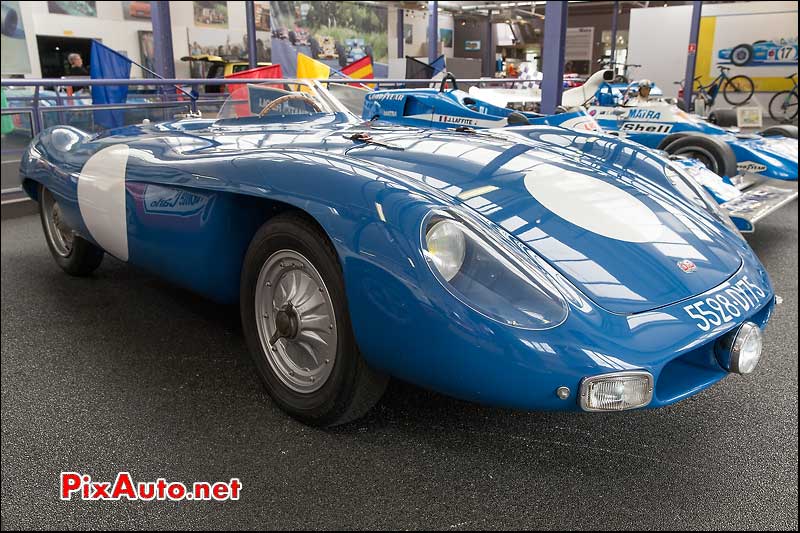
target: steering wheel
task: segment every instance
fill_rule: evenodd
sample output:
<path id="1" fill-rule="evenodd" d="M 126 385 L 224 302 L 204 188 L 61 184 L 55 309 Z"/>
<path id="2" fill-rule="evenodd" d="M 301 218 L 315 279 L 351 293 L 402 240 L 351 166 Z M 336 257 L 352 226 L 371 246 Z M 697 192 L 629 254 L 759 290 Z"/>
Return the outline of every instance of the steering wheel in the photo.
<path id="1" fill-rule="evenodd" d="M 439 92 L 442 93 L 445 91 L 446 84 L 448 80 L 452 82 L 452 86 L 453 90 L 457 90 L 457 81 L 454 75 L 448 72 L 444 76 L 441 82 Z"/>
<path id="2" fill-rule="evenodd" d="M 314 99 L 307 95 L 298 93 L 291 94 L 288 94 L 275 99 L 265 105 L 257 116 L 262 117 L 280 105 L 288 101 L 295 100 L 299 100 L 304 102 L 312 108 L 316 112 L 322 112 L 322 108 L 320 106 Z"/>

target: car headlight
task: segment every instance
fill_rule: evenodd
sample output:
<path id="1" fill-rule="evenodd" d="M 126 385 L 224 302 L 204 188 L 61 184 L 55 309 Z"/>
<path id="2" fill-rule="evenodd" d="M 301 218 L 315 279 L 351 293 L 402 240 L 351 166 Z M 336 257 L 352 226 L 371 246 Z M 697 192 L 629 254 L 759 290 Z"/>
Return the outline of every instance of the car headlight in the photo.
<path id="1" fill-rule="evenodd" d="M 708 212 L 711 216 L 722 223 L 736 234 L 741 236 L 740 232 L 730 217 L 720 206 L 717 202 L 691 174 L 688 168 L 671 162 L 665 166 L 665 174 L 671 182 L 687 200 Z"/>
<path id="2" fill-rule="evenodd" d="M 651 402 L 653 391 L 653 376 L 647 371 L 624 371 L 583 378 L 580 387 L 579 396 L 581 408 L 587 411 L 618 411 L 647 406 Z"/>
<path id="3" fill-rule="evenodd" d="M 544 329 L 556 326 L 565 320 L 568 312 L 565 299 L 539 268 L 523 258 L 510 248 L 499 243 L 463 219 L 448 212 L 431 214 L 424 222 L 422 236 L 422 251 L 431 269 L 441 283 L 456 297 L 465 304 L 486 317 L 501 323 L 525 329 Z"/>

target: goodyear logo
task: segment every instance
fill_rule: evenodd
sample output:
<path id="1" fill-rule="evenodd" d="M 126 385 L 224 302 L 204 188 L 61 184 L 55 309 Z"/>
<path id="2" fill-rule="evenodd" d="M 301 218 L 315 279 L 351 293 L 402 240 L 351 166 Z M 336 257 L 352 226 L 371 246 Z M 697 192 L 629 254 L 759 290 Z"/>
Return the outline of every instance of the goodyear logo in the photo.
<path id="1" fill-rule="evenodd" d="M 367 95 L 367 99 L 371 101 L 400 101 L 404 99 L 405 95 L 403 94 L 381 93 L 375 93 Z"/>
<path id="2" fill-rule="evenodd" d="M 668 124 L 641 122 L 630 122 L 622 124 L 621 129 L 623 131 L 631 133 L 668 133 L 672 130 L 672 125 Z"/>
<path id="3" fill-rule="evenodd" d="M 657 111 L 642 109 L 631 109 L 626 118 L 630 119 L 645 120 L 659 120 L 661 117 L 661 112 Z"/>
<path id="4" fill-rule="evenodd" d="M 746 161 L 744 162 L 737 163 L 737 168 L 740 172 L 749 173 L 758 173 L 767 170 L 767 166 L 762 164 L 757 163 L 752 161 Z"/>

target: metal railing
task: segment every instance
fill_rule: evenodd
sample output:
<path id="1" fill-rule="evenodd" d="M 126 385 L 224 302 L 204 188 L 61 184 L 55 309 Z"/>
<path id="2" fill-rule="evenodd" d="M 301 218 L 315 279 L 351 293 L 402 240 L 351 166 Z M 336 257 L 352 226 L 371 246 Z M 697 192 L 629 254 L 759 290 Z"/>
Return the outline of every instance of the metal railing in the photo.
<path id="1" fill-rule="evenodd" d="M 235 79 L 158 79 L 150 78 L 128 79 L 80 79 L 80 85 L 84 87 L 105 86 L 131 86 L 154 87 L 153 92 L 128 94 L 136 98 L 148 98 L 156 101 L 112 104 L 96 104 L 82 103 L 91 100 L 91 95 L 65 95 L 56 90 L 53 95 L 41 95 L 42 88 L 56 88 L 71 85 L 63 79 L 14 79 L 0 79 L 0 87 L 33 87 L 33 95 L 8 95 L 7 100 L 15 104 L 30 101 L 30 105 L 17 105 L 0 110 L 2 116 L 27 116 L 27 121 L 30 126 L 30 140 L 47 126 L 50 116 L 55 115 L 55 124 L 68 123 L 67 114 L 85 113 L 92 117 L 94 111 L 111 110 L 127 111 L 136 110 L 163 110 L 163 120 L 168 120 L 167 112 L 183 108 L 188 112 L 196 113 L 199 107 L 220 106 L 228 96 L 227 92 L 213 93 L 196 93 L 198 87 L 272 83 L 279 84 L 302 83 L 307 80 L 292 78 L 273 79 L 269 78 Z M 368 84 L 376 89 L 394 88 L 411 86 L 418 87 L 440 87 L 441 80 L 395 78 L 371 79 L 330 78 L 318 80 L 322 83 Z M 504 86 L 532 82 L 528 80 L 504 78 L 475 78 L 456 80 L 465 87 L 472 86 Z M 4 165 L 16 162 L 12 157 L 24 153 L 25 147 L 7 147 L 5 141 L 0 152 Z M 2 190 L 2 202 L 6 203 L 9 198 L 16 201 L 21 192 L 21 187 L 8 187 L 4 184 Z M 174 89 L 177 85 L 189 89 L 198 96 L 188 99 L 184 93 L 177 94 Z M 99 130 L 93 118 L 90 118 L 90 129 Z"/>

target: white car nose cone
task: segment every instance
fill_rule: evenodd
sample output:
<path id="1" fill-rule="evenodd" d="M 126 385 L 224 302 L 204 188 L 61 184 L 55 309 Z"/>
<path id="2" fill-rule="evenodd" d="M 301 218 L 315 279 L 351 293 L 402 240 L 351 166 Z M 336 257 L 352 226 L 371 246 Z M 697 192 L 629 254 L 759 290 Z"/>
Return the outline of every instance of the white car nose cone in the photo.
<path id="1" fill-rule="evenodd" d="M 592 232 L 613 239 L 637 243 L 644 243 L 660 241 L 665 228 L 654 212 L 638 199 L 611 183 L 583 174 L 545 163 L 537 166 L 526 174 L 524 182 L 529 193 L 546 208 L 568 222 Z"/>

